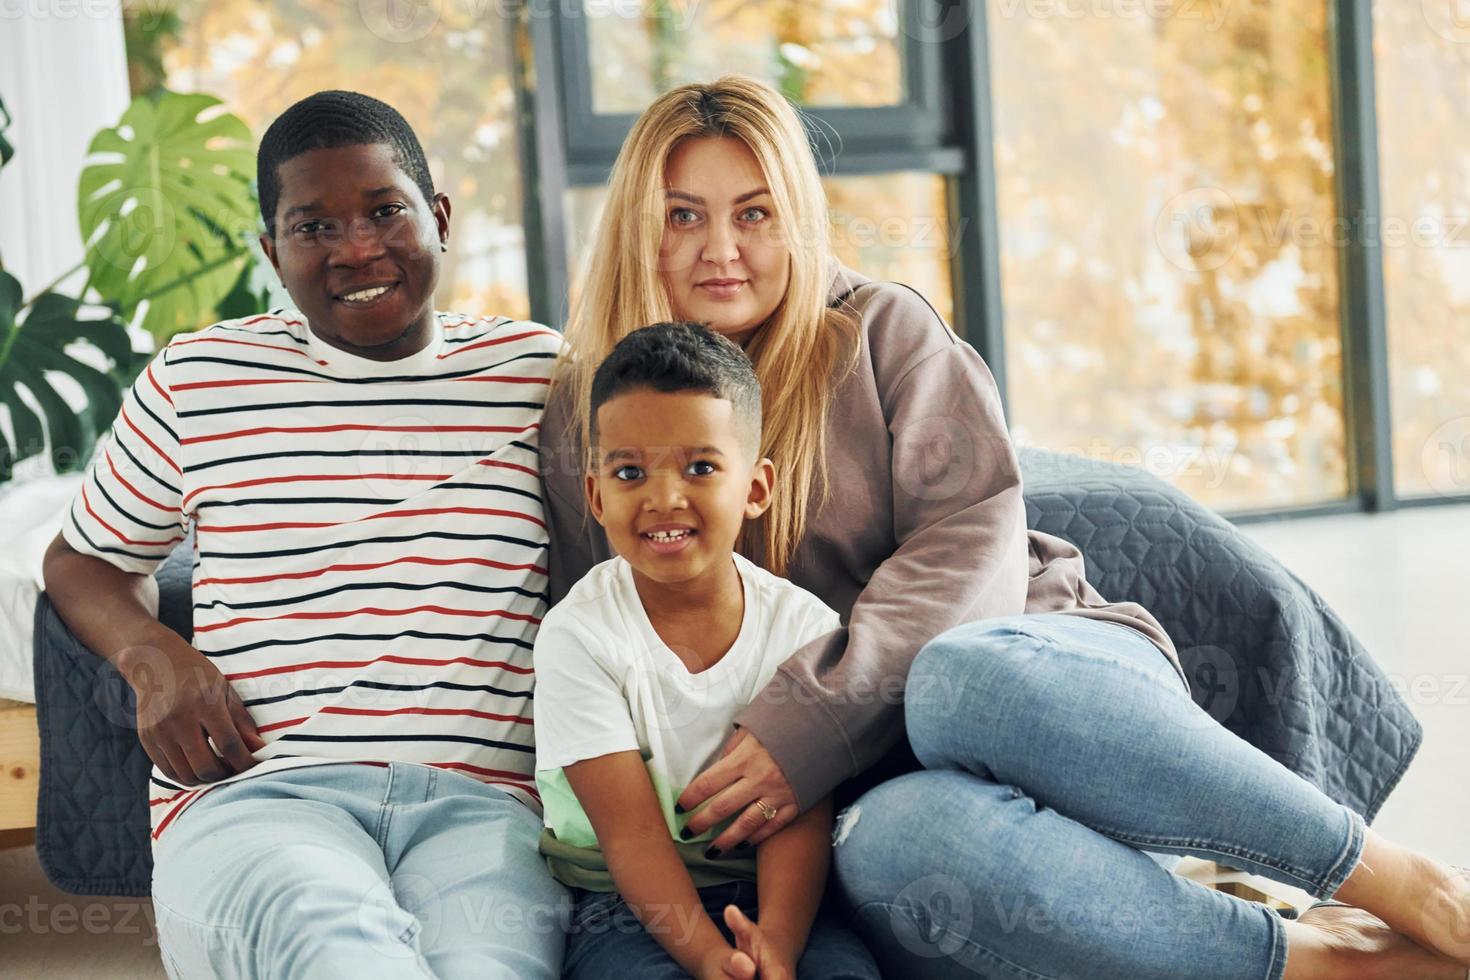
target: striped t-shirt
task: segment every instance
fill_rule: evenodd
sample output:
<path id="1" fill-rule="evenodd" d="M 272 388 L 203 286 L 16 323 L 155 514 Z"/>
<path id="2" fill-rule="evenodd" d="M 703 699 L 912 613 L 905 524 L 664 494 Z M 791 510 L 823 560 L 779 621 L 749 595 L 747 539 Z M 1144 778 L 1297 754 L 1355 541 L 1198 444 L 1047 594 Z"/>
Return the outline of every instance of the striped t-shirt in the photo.
<path id="1" fill-rule="evenodd" d="M 62 533 L 73 548 L 131 572 L 150 573 L 194 525 L 193 642 L 229 679 L 268 743 L 242 778 L 300 766 L 342 761 L 419 763 L 453 770 L 499 786 L 539 812 L 534 776 L 532 647 L 546 604 L 546 528 L 540 494 L 536 437 L 560 335 L 532 322 L 438 314 L 436 334 L 425 349 L 399 361 L 372 361 L 332 348 L 310 333 L 302 313 L 281 311 L 215 325 L 171 341 L 136 380 L 111 431 L 93 461 Z M 193 788 L 176 785 L 154 769 L 149 797 L 154 839 L 203 792 L 228 780 Z"/>

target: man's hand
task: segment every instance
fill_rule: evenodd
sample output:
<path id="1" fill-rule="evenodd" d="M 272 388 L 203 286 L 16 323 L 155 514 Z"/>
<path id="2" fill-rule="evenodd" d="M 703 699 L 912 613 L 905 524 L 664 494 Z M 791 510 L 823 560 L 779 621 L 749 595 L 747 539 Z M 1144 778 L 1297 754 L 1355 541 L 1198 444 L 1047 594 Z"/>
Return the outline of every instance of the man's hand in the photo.
<path id="1" fill-rule="evenodd" d="M 740 842 L 757 845 L 793 821 L 799 813 L 796 797 L 783 771 L 756 737 L 742 728 L 727 741 L 722 758 L 707 769 L 688 785 L 677 801 L 685 811 L 693 811 L 708 799 L 709 803 L 689 818 L 688 825 L 693 835 L 701 834 L 734 814 L 740 814 L 711 844 L 722 853 L 729 853 Z M 775 809 L 774 817 L 767 819 L 757 800 Z"/>
<path id="2" fill-rule="evenodd" d="M 113 661 L 136 694 L 138 737 L 149 757 L 169 779 L 181 785 L 208 783 L 245 771 L 258 763 L 250 754 L 266 745 L 243 703 L 218 668 L 207 657 L 170 631 L 155 645 L 140 645 L 121 650 Z"/>
<path id="3" fill-rule="evenodd" d="M 764 935 L 758 924 L 752 921 L 735 905 L 727 905 L 724 911 L 725 922 L 735 937 L 738 953 L 747 956 L 754 963 L 756 976 L 761 980 L 794 980 L 798 956 L 780 949 Z M 728 973 L 728 977 L 745 979 L 749 974 Z"/>

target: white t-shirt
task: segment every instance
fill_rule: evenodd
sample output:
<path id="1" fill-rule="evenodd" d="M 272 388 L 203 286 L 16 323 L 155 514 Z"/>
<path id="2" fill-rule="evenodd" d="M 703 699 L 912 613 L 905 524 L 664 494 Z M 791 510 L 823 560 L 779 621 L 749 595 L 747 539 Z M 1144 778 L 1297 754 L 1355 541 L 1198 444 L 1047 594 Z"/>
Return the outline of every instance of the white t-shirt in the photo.
<path id="1" fill-rule="evenodd" d="M 619 556 L 596 566 L 544 617 L 534 649 L 536 773 L 547 826 L 564 845 L 596 848 L 596 835 L 561 771 L 568 764 L 620 751 L 638 749 L 644 760 L 670 832 L 676 837 L 689 815 L 675 815 L 674 803 L 689 782 L 718 758 L 738 712 L 755 699 L 783 661 L 805 644 L 840 627 L 840 617 L 816 596 L 734 554 L 744 592 L 744 616 L 736 642 L 717 663 L 694 674 L 657 635 L 639 599 L 630 565 Z"/>

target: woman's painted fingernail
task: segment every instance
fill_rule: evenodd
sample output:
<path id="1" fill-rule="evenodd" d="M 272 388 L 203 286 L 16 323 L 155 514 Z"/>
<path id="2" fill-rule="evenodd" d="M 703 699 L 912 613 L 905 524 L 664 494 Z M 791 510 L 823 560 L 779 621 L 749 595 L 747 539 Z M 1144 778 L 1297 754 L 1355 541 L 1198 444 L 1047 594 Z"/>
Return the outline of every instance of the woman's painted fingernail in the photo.
<path id="1" fill-rule="evenodd" d="M 678 814 L 682 815 L 686 812 L 685 808 L 681 804 L 676 801 L 674 807 L 674 811 Z"/>
<path id="2" fill-rule="evenodd" d="M 680 830 L 680 838 L 686 841 L 692 839 L 693 834 L 690 828 L 686 826 Z"/>
<path id="3" fill-rule="evenodd" d="M 746 849 L 749 845 L 749 841 L 741 841 L 735 846 L 735 850 L 741 850 Z"/>
<path id="4" fill-rule="evenodd" d="M 703 853 L 706 858 L 711 860 L 719 858 L 722 853 L 720 849 L 712 845 Z"/>

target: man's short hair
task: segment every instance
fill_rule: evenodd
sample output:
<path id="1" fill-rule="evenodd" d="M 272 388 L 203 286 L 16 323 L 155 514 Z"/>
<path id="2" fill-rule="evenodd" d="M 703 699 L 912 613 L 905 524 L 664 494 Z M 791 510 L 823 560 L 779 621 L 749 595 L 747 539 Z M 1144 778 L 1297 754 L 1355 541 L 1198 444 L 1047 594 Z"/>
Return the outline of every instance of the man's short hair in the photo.
<path id="1" fill-rule="evenodd" d="M 269 235 L 275 236 L 275 215 L 280 193 L 279 166 L 308 151 L 358 145 L 385 144 L 392 148 L 397 164 L 421 190 L 427 203 L 432 204 L 435 192 L 424 152 L 412 128 L 398 111 L 380 100 L 355 92 L 332 90 L 315 93 L 293 104 L 273 122 L 262 138 L 257 157 L 257 181 L 261 213 Z"/>
<path id="2" fill-rule="evenodd" d="M 621 340 L 597 369 L 591 384 L 589 433 L 592 444 L 597 445 L 597 414 L 600 407 L 611 399 L 632 390 L 651 389 L 660 392 L 700 392 L 731 401 L 743 446 L 753 459 L 759 457 L 762 420 L 761 386 L 751 361 L 738 345 L 698 322 L 678 321 L 654 324 L 634 331 Z"/>

